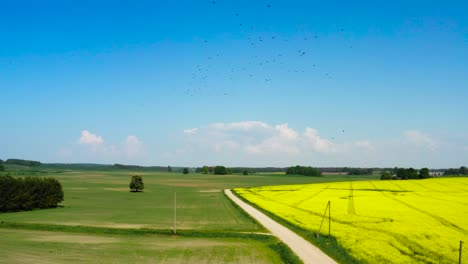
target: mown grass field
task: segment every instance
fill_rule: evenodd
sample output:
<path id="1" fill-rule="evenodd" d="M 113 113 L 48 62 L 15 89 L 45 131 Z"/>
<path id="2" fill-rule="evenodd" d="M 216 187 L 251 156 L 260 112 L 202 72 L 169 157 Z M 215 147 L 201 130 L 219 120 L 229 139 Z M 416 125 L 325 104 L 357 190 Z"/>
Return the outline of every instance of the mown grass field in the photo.
<path id="1" fill-rule="evenodd" d="M 248 232 L 264 232 L 263 228 L 253 221 L 227 199 L 221 191 L 226 188 L 287 184 L 297 184 L 349 180 L 349 177 L 308 177 L 279 174 L 237 175 L 222 176 L 210 175 L 150 172 L 114 171 L 58 171 L 38 172 L 23 170 L 19 167 L 9 167 L 10 172 L 15 176 L 29 177 L 36 176 L 48 176 L 57 178 L 63 185 L 65 200 L 60 208 L 10 213 L 0 213 L 0 236 L 0 255 L 6 257 L 0 259 L 3 263 L 45 262 L 50 263 L 83 262 L 116 263 L 142 262 L 161 263 L 282 263 L 275 243 L 246 237 L 224 237 L 215 233 L 219 232 L 241 234 Z M 185 230 L 195 230 L 203 233 L 191 235 L 169 236 L 169 231 L 173 226 L 173 193 L 177 191 L 177 228 L 181 234 Z M 129 183 L 132 175 L 142 175 L 146 187 L 142 193 L 129 193 Z M 118 234 L 111 230 L 111 235 L 105 230 L 96 234 L 94 229 L 89 230 L 85 227 L 106 228 L 128 230 Z M 132 230 L 157 230 L 165 234 L 136 234 Z M 67 226 L 78 226 L 78 232 L 67 232 Z M 366 179 L 362 177 L 355 177 L 356 180 Z M 18 225 L 15 229 L 10 226 Z"/>
<path id="2" fill-rule="evenodd" d="M 232 238 L 204 238 L 157 235 L 122 235 L 37 231 L 0 228 L 0 263 L 282 263 L 281 258 L 271 249 L 267 243 L 250 239 Z"/>
<path id="3" fill-rule="evenodd" d="M 424 180 L 341 182 L 304 185 L 274 186 L 245 189 L 241 188 L 235 190 L 240 196 L 293 226 L 305 237 L 320 246 L 342 262 L 351 263 L 458 263 L 458 253 L 459 241 L 468 241 L 468 178 L 455 178 L 432 179 Z M 317 233 L 328 201 L 331 201 L 331 238 L 327 238 L 328 228 L 328 219 L 326 219 L 319 239 L 313 237 Z M 463 263 L 468 262 L 468 252 L 464 250 Z"/>

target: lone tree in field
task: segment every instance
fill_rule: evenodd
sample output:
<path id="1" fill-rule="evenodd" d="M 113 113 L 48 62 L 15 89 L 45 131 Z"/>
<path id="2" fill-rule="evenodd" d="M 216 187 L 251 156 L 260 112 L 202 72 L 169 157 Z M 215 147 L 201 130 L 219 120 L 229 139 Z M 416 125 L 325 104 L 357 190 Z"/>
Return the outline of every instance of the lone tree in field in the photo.
<path id="1" fill-rule="evenodd" d="M 248 175 L 249 174 L 248 170 L 243 170 L 242 174 L 243 172 L 243 175 Z"/>
<path id="2" fill-rule="evenodd" d="M 130 191 L 133 192 L 138 192 L 143 191 L 144 187 L 144 184 L 141 176 L 139 176 L 135 175 L 134 177 L 133 175 L 130 184 Z"/>
<path id="3" fill-rule="evenodd" d="M 183 170 L 183 174 L 189 174 L 189 169 L 188 168 L 184 168 Z"/>

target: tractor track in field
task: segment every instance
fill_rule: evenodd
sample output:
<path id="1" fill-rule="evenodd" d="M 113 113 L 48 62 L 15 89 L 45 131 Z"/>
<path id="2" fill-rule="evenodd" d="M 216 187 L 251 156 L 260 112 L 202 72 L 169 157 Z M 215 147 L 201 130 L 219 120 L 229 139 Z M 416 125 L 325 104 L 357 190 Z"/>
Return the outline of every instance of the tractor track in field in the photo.
<path id="1" fill-rule="evenodd" d="M 252 217 L 255 219 L 290 248 L 305 264 L 321 263 L 326 264 L 337 264 L 334 260 L 324 253 L 319 249 L 303 238 L 287 228 L 273 220 L 255 208 L 241 200 L 228 189 L 226 189 L 224 194 Z"/>
<path id="2" fill-rule="evenodd" d="M 396 198 L 389 195 L 384 192 L 381 192 L 383 195 L 391 199 L 408 207 L 421 213 L 425 214 L 430 217 L 441 223 L 441 224 L 445 226 L 453 229 L 457 231 L 461 232 L 466 235 L 468 234 L 468 231 L 462 228 L 442 217 L 438 216 L 426 211 L 419 208 L 401 200 Z M 375 184 L 371 182 L 371 183 L 374 187 L 374 188 L 378 189 L 376 185 Z"/>
<path id="3" fill-rule="evenodd" d="M 430 195 L 419 194 L 417 193 L 412 193 L 422 197 L 445 202 L 456 203 L 464 205 L 468 205 L 468 203 L 457 201 L 445 199 L 438 197 L 434 197 Z M 435 193 L 445 193 L 442 191 L 436 190 L 425 186 L 419 183 L 411 182 L 411 183 L 420 187 L 428 190 Z M 445 187 L 449 187 L 448 186 L 438 183 L 440 185 Z"/>
<path id="4" fill-rule="evenodd" d="M 306 201 L 307 201 L 313 198 L 321 193 L 327 189 L 328 189 L 329 185 L 326 185 L 326 186 L 317 192 L 316 192 L 310 196 L 306 197 L 308 198 L 303 199 L 298 202 L 293 204 L 294 206 L 298 206 Z"/>
<path id="5" fill-rule="evenodd" d="M 354 199 L 354 189 L 351 181 L 350 183 L 349 193 L 348 200 L 348 214 L 351 215 L 356 215 Z"/>

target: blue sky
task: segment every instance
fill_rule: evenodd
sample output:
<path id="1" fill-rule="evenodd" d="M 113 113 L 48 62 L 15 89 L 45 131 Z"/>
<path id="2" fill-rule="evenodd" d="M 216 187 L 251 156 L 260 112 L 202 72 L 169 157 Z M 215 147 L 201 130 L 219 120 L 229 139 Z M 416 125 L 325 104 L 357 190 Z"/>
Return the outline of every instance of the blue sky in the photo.
<path id="1" fill-rule="evenodd" d="M 468 22 L 466 2 L 420 1 L 395 1 L 384 3 L 372 1 L 354 1 L 347 3 L 336 1 L 216 1 L 79 1 L 2 1 L 0 11 L 0 92 L 3 112 L 0 133 L 0 158 L 23 158 L 51 162 L 84 162 L 195 166 L 221 164 L 232 166 L 285 166 L 299 164 L 318 166 L 377 166 L 456 167 L 468 164 Z"/>

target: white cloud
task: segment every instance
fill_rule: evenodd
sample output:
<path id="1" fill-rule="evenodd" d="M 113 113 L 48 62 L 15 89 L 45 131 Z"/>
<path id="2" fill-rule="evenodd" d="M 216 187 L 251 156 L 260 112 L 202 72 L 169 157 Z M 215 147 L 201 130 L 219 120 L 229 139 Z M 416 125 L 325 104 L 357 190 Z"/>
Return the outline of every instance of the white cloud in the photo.
<path id="1" fill-rule="evenodd" d="M 316 129 L 310 128 L 306 128 L 305 132 L 301 134 L 286 123 L 283 124 L 273 125 L 258 121 L 241 121 L 243 122 L 225 123 L 216 123 L 201 127 L 194 134 L 192 129 L 188 129 L 184 131 L 186 135 L 191 135 L 187 138 L 190 142 L 190 147 L 193 151 L 198 148 L 208 149 L 210 148 L 216 152 L 227 152 L 240 151 L 247 154 L 264 155 L 276 155 L 281 154 L 294 155 L 311 152 L 322 153 L 332 153 L 337 152 L 338 147 L 328 139 L 321 137 Z"/>
<path id="2" fill-rule="evenodd" d="M 415 146 L 425 148 L 430 150 L 433 151 L 437 149 L 438 145 L 437 141 L 432 138 L 427 134 L 421 132 L 417 130 L 408 130 L 403 132 L 404 136 L 407 141 Z"/>
<path id="3" fill-rule="evenodd" d="M 78 141 L 81 144 L 87 145 L 96 146 L 100 144 L 103 144 L 104 141 L 102 137 L 97 135 L 93 134 L 87 130 L 83 130 L 81 133 L 81 136 Z"/>
<path id="4" fill-rule="evenodd" d="M 337 148 L 334 143 L 327 139 L 320 137 L 318 132 L 316 129 L 307 127 L 305 132 L 303 136 L 307 145 L 311 147 L 313 151 L 315 151 L 321 153 L 329 153 L 336 152 Z"/>
<path id="5" fill-rule="evenodd" d="M 127 137 L 124 144 L 124 150 L 125 154 L 129 157 L 134 157 L 139 155 L 143 153 L 144 149 L 143 148 L 143 143 L 135 136 L 131 135 Z"/>
<path id="6" fill-rule="evenodd" d="M 275 126 L 276 131 L 278 131 L 279 135 L 279 137 L 289 140 L 294 140 L 298 139 L 298 133 L 294 130 L 290 128 L 289 128 L 287 123 L 286 123 L 284 124 L 283 124 Z"/>
<path id="7" fill-rule="evenodd" d="M 198 130 L 198 128 L 194 128 L 190 129 L 186 129 L 182 131 L 186 134 L 196 134 Z"/>
<path id="8" fill-rule="evenodd" d="M 115 158 L 133 158 L 139 156 L 144 153 L 144 146 L 140 139 L 136 136 L 132 135 L 127 136 L 124 142 L 120 144 L 106 144 L 101 136 L 94 134 L 87 130 L 83 130 L 79 139 L 78 140 L 78 144 L 85 146 L 87 147 L 82 150 L 83 154 L 90 151 L 96 156 L 100 157 Z M 67 153 L 59 153 L 63 155 Z"/>
<path id="9" fill-rule="evenodd" d="M 289 127 L 287 123 L 283 124 L 277 125 L 273 128 L 272 126 L 264 126 L 264 128 L 269 127 L 273 135 L 265 138 L 258 144 L 254 144 L 248 145 L 244 148 L 247 153 L 254 154 L 272 154 L 281 153 L 294 154 L 298 154 L 300 151 L 299 147 L 297 143 L 299 137 L 297 132 Z"/>
<path id="10" fill-rule="evenodd" d="M 370 151 L 374 151 L 375 149 L 374 145 L 368 140 L 360 140 L 362 141 L 357 141 L 355 144 L 356 147 L 363 150 Z"/>

